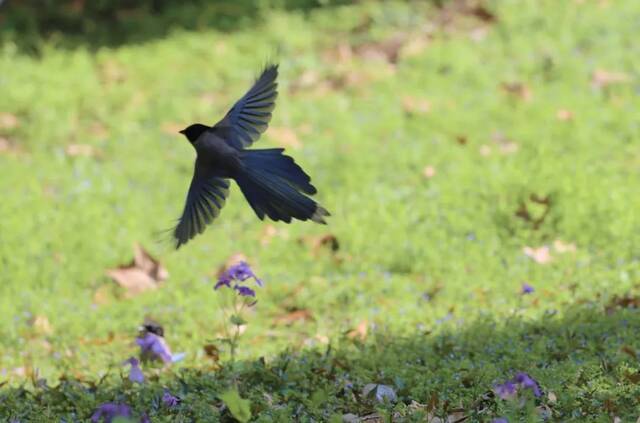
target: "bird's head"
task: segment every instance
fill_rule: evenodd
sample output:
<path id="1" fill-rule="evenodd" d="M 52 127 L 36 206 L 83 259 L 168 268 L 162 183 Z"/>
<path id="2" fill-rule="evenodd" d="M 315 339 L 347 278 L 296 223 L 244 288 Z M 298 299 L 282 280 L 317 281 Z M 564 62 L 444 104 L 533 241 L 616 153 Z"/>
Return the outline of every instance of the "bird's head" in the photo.
<path id="1" fill-rule="evenodd" d="M 210 128 L 208 126 L 201 124 L 197 123 L 189 126 L 179 132 L 185 136 L 192 144 L 198 139 L 201 134 Z"/>

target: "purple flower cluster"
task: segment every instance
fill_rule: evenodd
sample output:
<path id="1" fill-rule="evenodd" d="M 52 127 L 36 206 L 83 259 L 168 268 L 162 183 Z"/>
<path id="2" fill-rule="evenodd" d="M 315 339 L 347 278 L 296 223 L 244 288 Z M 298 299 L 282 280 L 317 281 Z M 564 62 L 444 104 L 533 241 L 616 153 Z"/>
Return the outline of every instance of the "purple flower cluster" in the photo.
<path id="1" fill-rule="evenodd" d="M 162 400 L 163 404 L 169 408 L 173 408 L 178 406 L 180 404 L 181 400 L 180 398 L 173 395 L 167 390 L 165 389 L 161 400 Z"/>
<path id="2" fill-rule="evenodd" d="M 141 348 L 140 354 L 144 361 L 146 359 L 151 360 L 160 360 L 166 363 L 170 363 L 173 361 L 171 352 L 163 337 L 162 337 L 150 332 L 146 332 L 142 337 L 136 339 L 136 344 Z"/>
<path id="3" fill-rule="evenodd" d="M 533 293 L 535 291 L 534 287 L 527 283 L 523 283 L 521 289 L 521 294 L 524 295 Z"/>
<path id="4" fill-rule="evenodd" d="M 252 278 L 258 286 L 262 287 L 263 285 L 262 281 L 255 275 L 247 263 L 243 261 L 232 266 L 221 274 L 214 288 L 216 290 L 224 286 L 234 289 L 240 296 L 247 297 L 255 297 L 256 293 L 252 288 L 240 284 Z"/>
<path id="5" fill-rule="evenodd" d="M 144 375 L 141 368 L 139 367 L 140 363 L 138 359 L 131 357 L 123 363 L 131 365 L 130 366 L 129 380 L 132 382 L 142 384 L 144 381 Z"/>
<path id="6" fill-rule="evenodd" d="M 535 397 L 540 397 L 542 394 L 538 384 L 535 380 L 526 373 L 522 372 L 519 372 L 511 379 L 502 384 L 499 384 L 494 387 L 494 391 L 499 398 L 504 399 L 510 399 L 515 398 L 519 390 L 524 390 L 528 389 L 533 393 Z"/>
<path id="7" fill-rule="evenodd" d="M 130 419 L 134 416 L 131 407 L 125 404 L 105 403 L 98 407 L 91 417 L 91 423 L 97 423 L 101 421 L 105 423 L 110 423 L 117 418 L 123 418 Z M 140 423 L 151 423 L 147 415 L 143 414 L 140 418 Z"/>

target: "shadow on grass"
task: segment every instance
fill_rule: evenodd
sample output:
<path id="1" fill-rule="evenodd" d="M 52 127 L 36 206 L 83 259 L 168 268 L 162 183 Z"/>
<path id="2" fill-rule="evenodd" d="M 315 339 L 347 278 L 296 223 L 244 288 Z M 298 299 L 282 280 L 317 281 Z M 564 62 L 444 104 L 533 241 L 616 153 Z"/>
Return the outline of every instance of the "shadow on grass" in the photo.
<path id="1" fill-rule="evenodd" d="M 262 359 L 237 363 L 235 373 L 228 365 L 218 369 L 187 369 L 148 377 L 144 385 L 134 385 L 118 374 L 100 381 L 90 382 L 68 379 L 53 388 L 38 382 L 23 388 L 4 388 L 0 395 L 0 420 L 5 421 L 77 421 L 88 418 L 99 403 L 120 402 L 129 404 L 139 412 L 145 412 L 154 421 L 230 421 L 229 413 L 217 396 L 236 383 L 242 396 L 250 401 L 252 413 L 266 421 L 328 421 L 333 417 L 351 413 L 360 416 L 387 411 L 401 421 L 423 421 L 427 411 L 444 416 L 461 409 L 469 421 L 487 421 L 508 411 L 508 402 L 495 397 L 492 391 L 494 385 L 511 377 L 518 371 L 525 371 L 539 382 L 544 394 L 535 400 L 539 409 L 544 409 L 553 421 L 609 419 L 613 416 L 635 420 L 640 396 L 640 374 L 636 351 L 640 349 L 640 312 L 631 308 L 619 308 L 605 312 L 601 306 L 585 305 L 569 309 L 559 316 L 550 312 L 539 320 L 529 321 L 515 317 L 507 321 L 479 320 L 460 329 L 446 328 L 438 334 L 417 333 L 411 336 L 398 336 L 378 331 L 364 342 L 344 339 L 337 345 L 296 353 L 286 352 L 268 362 Z M 363 394 L 363 386 L 370 383 L 383 384 L 393 388 L 399 398 L 396 404 L 381 404 Z M 181 404 L 171 410 L 160 400 L 165 387 L 181 398 Z"/>
<path id="2" fill-rule="evenodd" d="M 215 29 L 229 32 L 259 23 L 266 9 L 273 8 L 306 13 L 315 8 L 350 3 L 348 0 L 269 0 L 265 1 L 249 0 L 186 0 L 182 1 L 164 0 L 145 0 L 141 1 L 121 0 L 62 0 L 58 1 L 48 0 L 8 0 L 0 3 L 0 42 L 11 40 L 23 51 L 37 53 L 43 40 L 53 40 L 59 47 L 69 48 L 84 46 L 94 49 L 103 46 L 116 46 L 128 43 L 137 43 L 163 37 L 174 29 L 193 30 Z"/>

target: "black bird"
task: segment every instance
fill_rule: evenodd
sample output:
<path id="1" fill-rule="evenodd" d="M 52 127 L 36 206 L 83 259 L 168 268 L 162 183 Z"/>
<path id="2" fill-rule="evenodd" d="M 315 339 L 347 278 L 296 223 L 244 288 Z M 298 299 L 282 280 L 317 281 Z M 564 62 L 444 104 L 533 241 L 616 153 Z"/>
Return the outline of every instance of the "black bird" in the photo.
<path id="1" fill-rule="evenodd" d="M 266 216 L 275 221 L 290 223 L 291 219 L 308 220 L 325 224 L 324 217 L 330 215 L 325 209 L 304 194 L 313 195 L 318 191 L 311 183 L 311 178 L 280 148 L 246 150 L 266 130 L 271 119 L 277 95 L 277 85 L 278 65 L 268 65 L 249 91 L 230 109 L 223 119 L 211 127 L 199 123 L 193 124 L 180 131 L 195 148 L 197 155 L 194 172 L 183 213 L 173 232 L 177 249 L 201 232 L 219 215 L 229 191 L 229 179 L 235 180 L 250 205 L 261 220 Z"/>

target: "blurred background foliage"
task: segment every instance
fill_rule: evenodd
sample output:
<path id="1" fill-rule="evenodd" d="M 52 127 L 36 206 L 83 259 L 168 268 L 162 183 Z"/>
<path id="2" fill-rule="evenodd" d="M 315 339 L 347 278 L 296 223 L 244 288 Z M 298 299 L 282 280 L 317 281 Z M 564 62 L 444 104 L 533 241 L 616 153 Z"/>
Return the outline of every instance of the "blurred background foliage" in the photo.
<path id="1" fill-rule="evenodd" d="M 183 1 L 159 0 L 10 0 L 0 4 L 0 42 L 10 40 L 27 50 L 38 53 L 41 42 L 45 39 L 55 40 L 60 47 L 70 47 L 87 44 L 93 48 L 101 46 L 116 46 L 124 43 L 141 42 L 166 35 L 173 29 L 196 30 L 211 28 L 223 31 L 231 31 L 246 28 L 260 20 L 264 11 L 278 9 L 306 13 L 315 8 L 353 3 L 348 0 L 190 0 Z M 432 0 L 436 5 L 443 0 Z"/>

